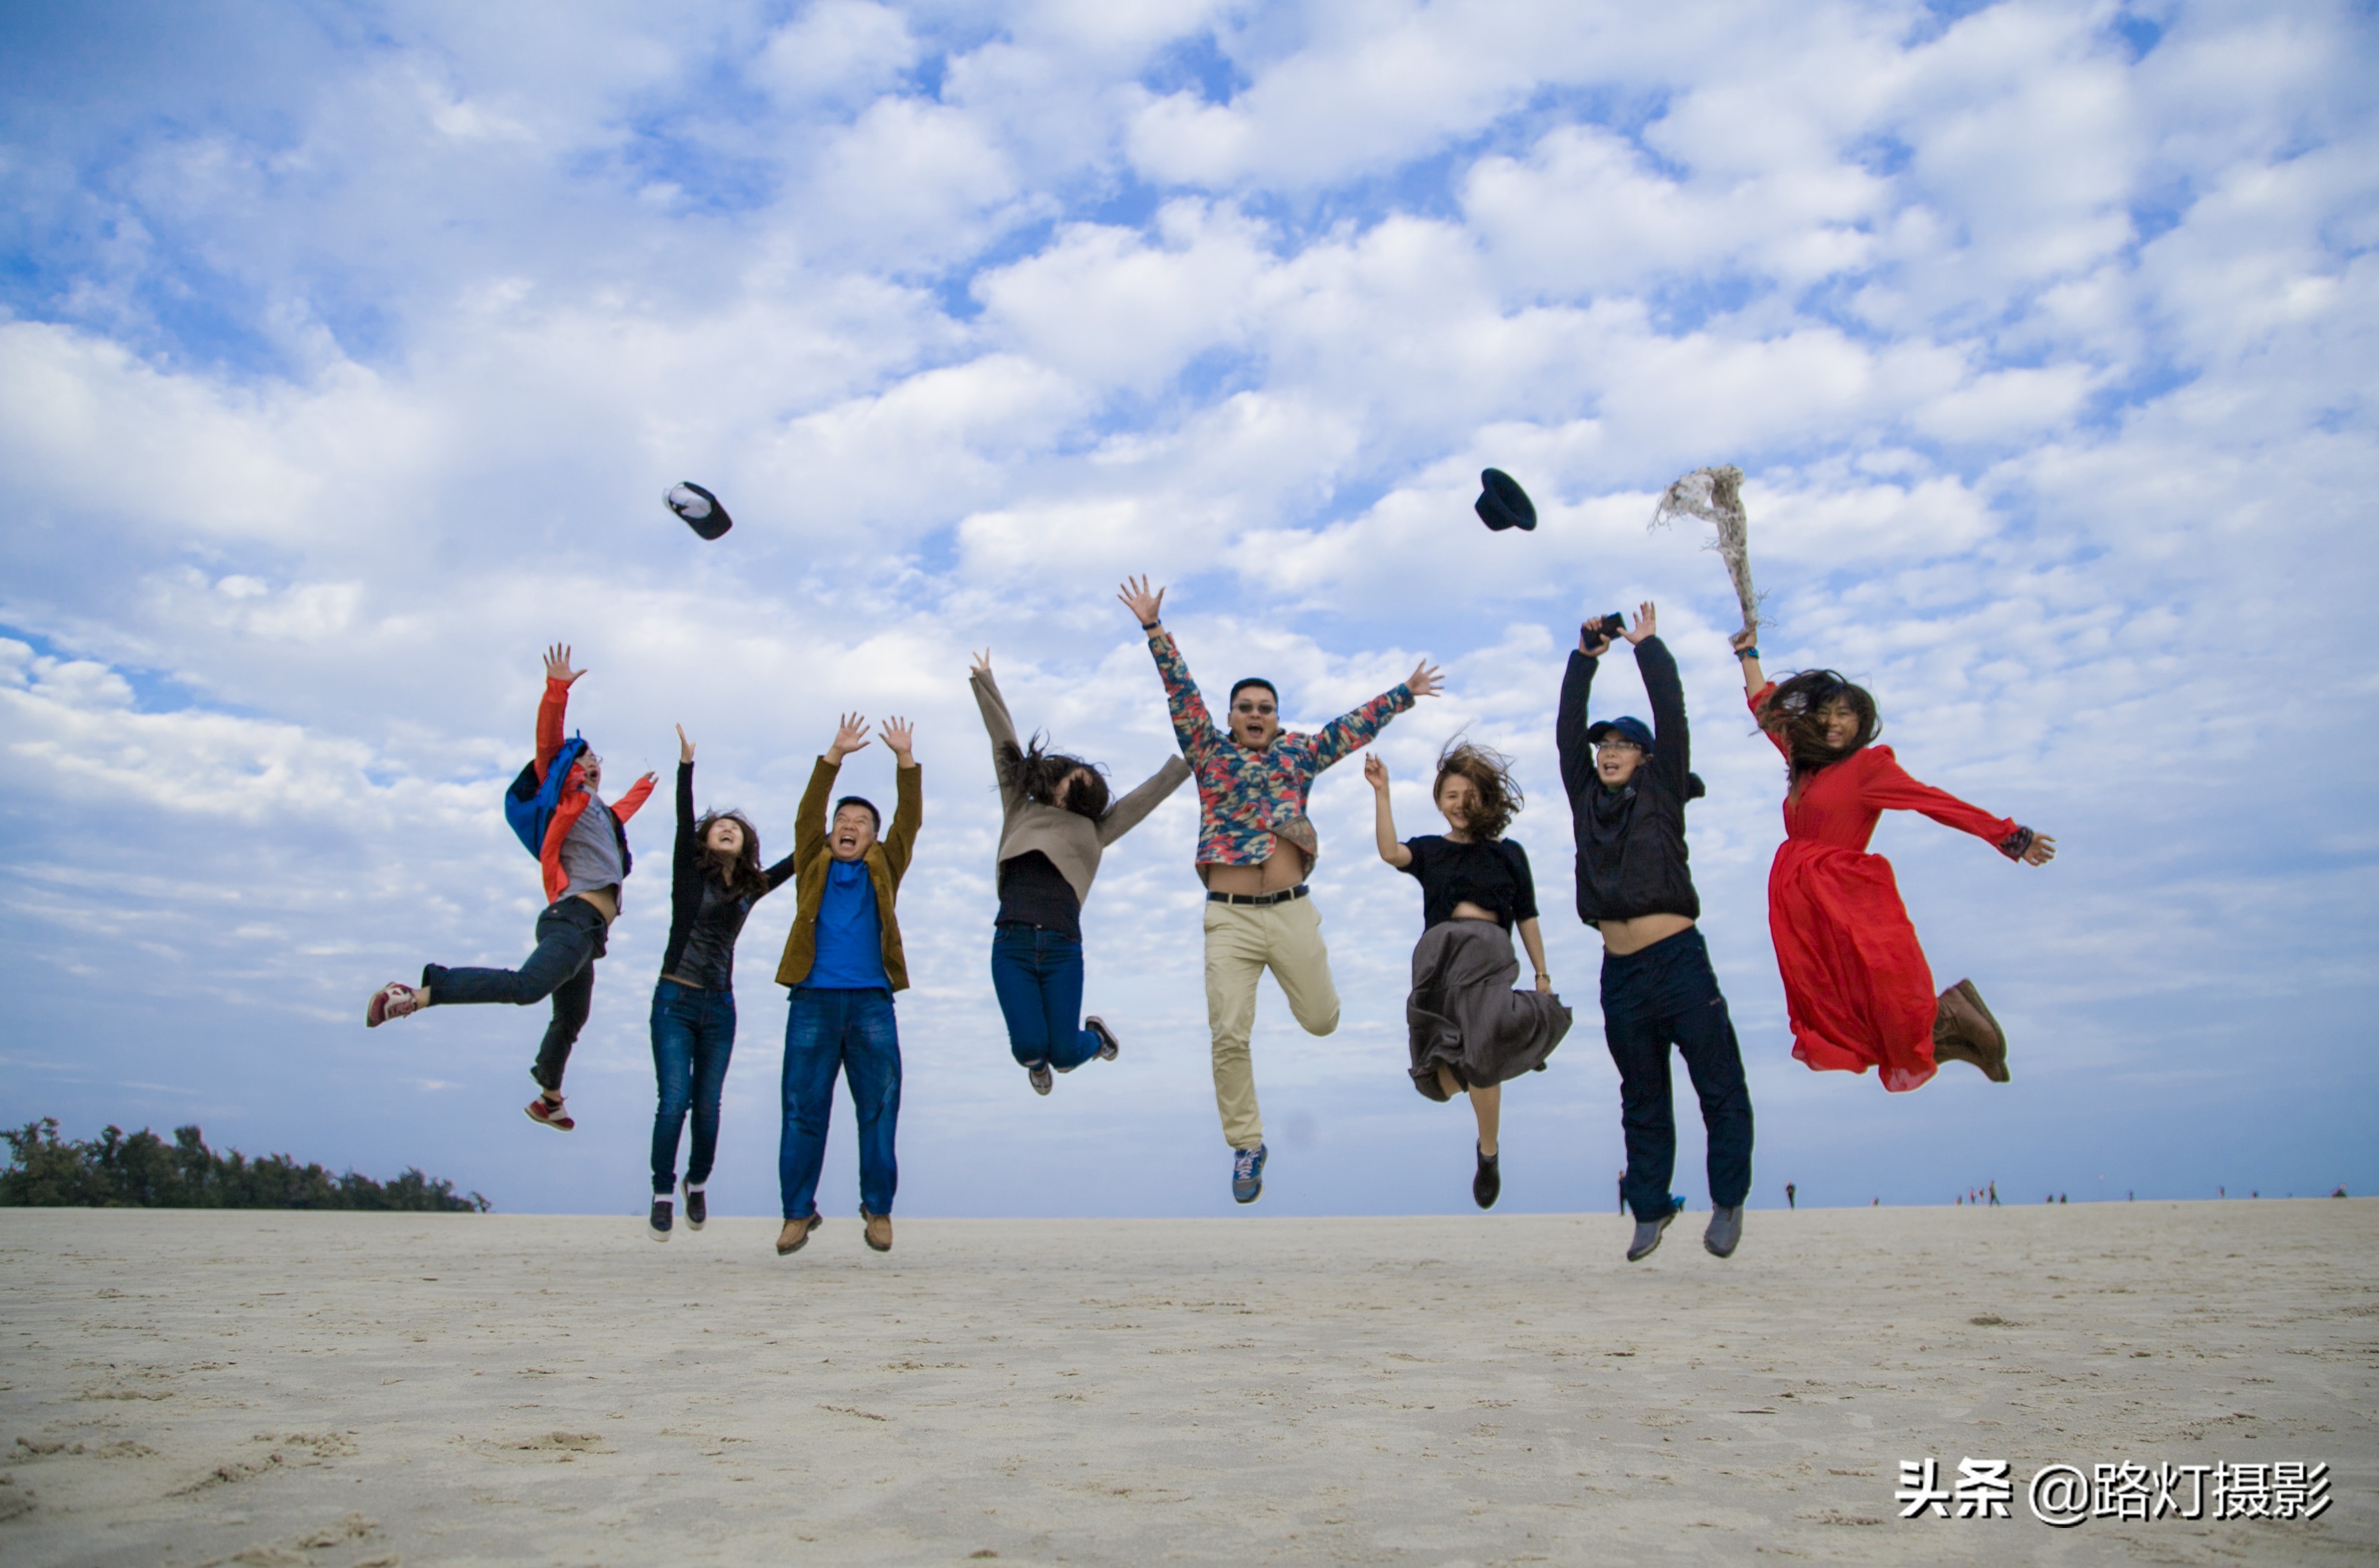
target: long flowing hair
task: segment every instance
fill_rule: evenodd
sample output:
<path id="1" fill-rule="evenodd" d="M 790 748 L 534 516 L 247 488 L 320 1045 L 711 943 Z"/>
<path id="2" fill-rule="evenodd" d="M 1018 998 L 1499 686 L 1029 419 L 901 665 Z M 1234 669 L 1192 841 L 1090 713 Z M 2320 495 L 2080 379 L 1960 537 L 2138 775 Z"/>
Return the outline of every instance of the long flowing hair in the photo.
<path id="1" fill-rule="evenodd" d="M 1058 805 L 1057 795 L 1067 778 L 1080 771 L 1084 777 L 1063 803 L 1065 809 L 1094 820 L 1104 817 L 1110 806 L 1110 790 L 1101 766 L 1070 754 L 1047 751 L 1043 736 L 1034 734 L 1029 750 L 1020 749 L 1012 741 L 1003 744 L 1000 759 L 1011 783 L 1028 800 L 1045 805 Z"/>
<path id="2" fill-rule="evenodd" d="M 1839 762 L 1873 742 L 1881 730 L 1879 717 L 1872 694 L 1837 671 L 1824 669 L 1799 671 L 1778 684 L 1755 715 L 1761 729 L 1784 739 L 1791 759 L 1791 770 L 1796 780 Z M 1858 728 L 1850 744 L 1837 748 L 1828 743 L 1821 712 L 1838 698 L 1847 703 L 1858 719 Z"/>
<path id="3" fill-rule="evenodd" d="M 1499 839 L 1526 803 L 1523 792 L 1512 776 L 1512 761 L 1499 753 L 1456 737 L 1448 742 L 1438 759 L 1431 796 L 1434 804 L 1449 778 L 1457 776 L 1469 779 L 1479 792 L 1479 810 L 1464 821 L 1464 829 L 1479 839 Z"/>
<path id="4" fill-rule="evenodd" d="M 740 810 L 714 811 L 704 814 L 695 826 L 695 838 L 708 870 L 731 894 L 741 897 L 758 897 L 767 891 L 767 876 L 762 868 L 757 831 Z M 724 861 L 707 843 L 711 826 L 721 820 L 735 822 L 742 829 L 742 847 L 731 862 Z"/>

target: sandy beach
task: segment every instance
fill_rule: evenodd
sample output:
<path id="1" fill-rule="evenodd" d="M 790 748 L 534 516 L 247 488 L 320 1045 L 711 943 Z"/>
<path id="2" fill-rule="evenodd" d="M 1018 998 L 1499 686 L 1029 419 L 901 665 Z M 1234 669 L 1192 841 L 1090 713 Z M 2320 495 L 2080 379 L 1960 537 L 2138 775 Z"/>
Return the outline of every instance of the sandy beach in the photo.
<path id="1" fill-rule="evenodd" d="M 726 1219 L 658 1247 L 628 1218 L 2 1211 L 0 1558 L 11 1563 L 298 1564 L 1064 1562 L 1739 1562 L 1767 1557 L 1877 1562 L 2368 1562 L 2379 1553 L 2379 1200 L 1756 1212 L 1734 1260 L 1706 1256 L 1693 1213 L 1646 1264 L 1625 1265 L 1616 1216 L 1127 1222 L 901 1221 L 893 1254 L 866 1253 L 854 1218 L 832 1217 L 803 1254 L 778 1260 L 772 1222 Z M 2318 1520 L 2036 1520 L 2026 1483 L 2047 1464 L 2328 1464 L 2332 1503 Z M 1899 1519 L 1900 1461 L 2008 1460 L 2011 1517 Z"/>

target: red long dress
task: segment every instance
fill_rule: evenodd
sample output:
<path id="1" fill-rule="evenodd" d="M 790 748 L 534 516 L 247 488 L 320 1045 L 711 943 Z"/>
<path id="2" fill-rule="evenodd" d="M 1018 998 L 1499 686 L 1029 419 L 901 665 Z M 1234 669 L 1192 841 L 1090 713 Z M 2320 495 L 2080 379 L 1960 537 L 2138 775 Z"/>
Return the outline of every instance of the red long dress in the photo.
<path id="1" fill-rule="evenodd" d="M 1782 806 L 1787 838 L 1775 855 L 1769 881 L 1769 926 L 1786 995 L 1794 1056 L 1814 1069 L 1863 1072 L 1875 1066 L 1886 1091 L 1899 1092 L 1919 1088 L 1938 1071 L 1931 1045 L 1937 1002 L 1932 975 L 1886 859 L 1865 851 L 1884 809 L 1910 809 L 1998 845 L 2019 828 L 2011 819 L 1999 818 L 1907 775 L 1888 746 L 1873 745 L 1796 782 Z M 1775 688 L 1772 681 L 1750 699 L 1754 712 Z M 1784 737 L 1769 730 L 1769 738 L 1791 758 Z"/>

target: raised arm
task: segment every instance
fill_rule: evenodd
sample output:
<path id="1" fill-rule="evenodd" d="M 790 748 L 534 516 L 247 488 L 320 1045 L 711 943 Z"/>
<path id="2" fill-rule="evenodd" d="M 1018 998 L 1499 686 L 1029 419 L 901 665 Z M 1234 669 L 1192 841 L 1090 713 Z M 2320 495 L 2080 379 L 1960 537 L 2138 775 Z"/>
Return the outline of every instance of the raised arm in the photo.
<path id="1" fill-rule="evenodd" d="M 1586 738 L 1588 696 L 1601 654 L 1608 650 L 1610 638 L 1598 632 L 1590 634 L 1582 624 L 1579 645 L 1568 657 L 1557 706 L 1556 742 L 1562 777 L 1566 793 L 1574 800 L 1595 779 L 1592 751 Z"/>
<path id="2" fill-rule="evenodd" d="M 971 669 L 970 681 L 990 739 L 996 776 L 1004 809 L 1015 805 L 1016 792 L 1015 781 L 1007 756 L 1008 748 L 1021 749 L 1014 725 L 992 673 L 987 648 Z"/>
<path id="3" fill-rule="evenodd" d="M 1193 776 L 1189 766 L 1180 756 L 1168 757 L 1157 772 L 1137 788 L 1113 803 L 1105 815 L 1097 822 L 1097 837 L 1102 846 L 1110 845 L 1136 826 L 1162 802 Z"/>
<path id="4" fill-rule="evenodd" d="M 693 745 L 684 741 L 681 727 L 681 759 L 677 769 L 675 798 L 677 828 L 673 859 L 681 870 L 697 858 L 702 850 L 695 835 L 696 818 L 694 810 Z"/>
<path id="5" fill-rule="evenodd" d="M 863 714 L 843 714 L 834 741 L 816 762 L 798 808 L 793 862 L 796 867 L 806 866 L 825 851 L 827 830 L 827 810 L 843 756 L 870 743 L 865 737 L 866 722 Z"/>
<path id="6" fill-rule="evenodd" d="M 547 768 L 564 742 L 568 688 L 586 671 L 571 667 L 571 647 L 556 644 L 548 649 L 544 657 L 546 683 L 537 712 L 535 737 L 535 758 L 538 779 L 542 781 Z"/>
<path id="7" fill-rule="evenodd" d="M 1162 586 L 1152 591 L 1145 577 L 1127 579 L 1117 596 L 1141 624 L 1165 689 L 1168 710 L 1181 752 L 1193 765 L 1204 759 L 1216 745 L 1217 730 L 1180 653 L 1161 621 Z"/>
<path id="8" fill-rule="evenodd" d="M 647 772 L 640 777 L 626 792 L 611 803 L 610 808 L 616 819 L 623 825 L 638 813 L 657 786 L 658 780 L 654 774 Z"/>
<path id="9" fill-rule="evenodd" d="M 1398 839 L 1395 827 L 1388 771 L 1382 758 L 1375 754 L 1365 757 L 1364 773 L 1375 794 L 1375 838 L 1379 855 L 1383 862 L 1400 870 L 1408 867 L 1413 858 L 1412 851 Z"/>
<path id="10" fill-rule="evenodd" d="M 1655 741 L 1653 765 L 1677 796 L 1683 798 L 1690 767 L 1690 737 L 1681 681 L 1674 657 L 1657 635 L 1654 605 L 1645 600 L 1634 629 L 1625 634 L 1632 645 L 1653 718 Z"/>
<path id="11" fill-rule="evenodd" d="M 1443 687 L 1442 674 L 1423 659 L 1404 682 L 1324 726 L 1312 739 L 1311 745 L 1317 772 L 1332 766 L 1373 739 L 1395 715 L 1412 707 L 1418 698 L 1436 694 Z"/>
<path id="12" fill-rule="evenodd" d="M 887 862 L 897 887 L 912 857 L 914 839 L 922 820 L 922 770 L 912 755 L 913 726 L 904 718 L 891 718 L 879 727 L 879 731 L 896 756 L 896 805 L 891 824 L 883 840 Z"/>

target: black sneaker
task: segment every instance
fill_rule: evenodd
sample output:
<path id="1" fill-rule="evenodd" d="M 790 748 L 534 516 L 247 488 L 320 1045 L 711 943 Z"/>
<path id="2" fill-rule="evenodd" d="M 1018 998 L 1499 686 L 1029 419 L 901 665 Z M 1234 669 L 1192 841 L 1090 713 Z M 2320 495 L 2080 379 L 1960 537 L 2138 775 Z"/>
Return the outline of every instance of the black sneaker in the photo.
<path id="1" fill-rule="evenodd" d="M 690 1230 L 700 1231 L 706 1223 L 706 1200 L 704 1188 L 688 1185 L 684 1190 L 685 1212 L 686 1223 Z"/>
<path id="2" fill-rule="evenodd" d="M 1119 1041 L 1100 1016 L 1092 1015 L 1085 1018 L 1084 1026 L 1099 1037 L 1101 1043 L 1097 1055 L 1099 1059 L 1111 1061 L 1117 1058 L 1119 1051 Z"/>
<path id="3" fill-rule="evenodd" d="M 657 1242 L 666 1242 L 670 1239 L 673 1224 L 673 1208 L 671 1199 L 667 1195 L 653 1197 L 648 1218 L 648 1236 Z"/>
<path id="4" fill-rule="evenodd" d="M 1499 1156 L 1478 1152 L 1477 1168 L 1473 1183 L 1473 1196 L 1478 1207 L 1482 1210 L 1491 1209 L 1500 1195 Z"/>

